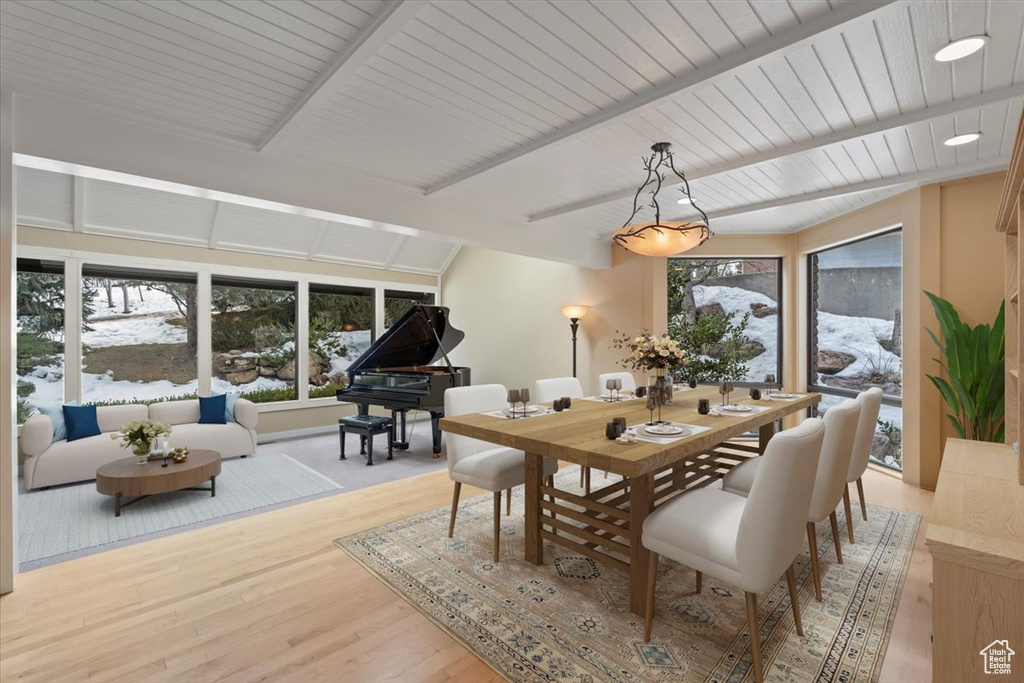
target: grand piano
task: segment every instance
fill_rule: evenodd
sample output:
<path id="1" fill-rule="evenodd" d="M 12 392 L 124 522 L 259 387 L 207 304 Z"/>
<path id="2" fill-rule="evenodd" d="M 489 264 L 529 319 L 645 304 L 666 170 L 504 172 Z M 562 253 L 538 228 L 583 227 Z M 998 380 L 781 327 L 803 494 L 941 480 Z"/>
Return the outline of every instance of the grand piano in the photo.
<path id="1" fill-rule="evenodd" d="M 470 385 L 470 368 L 452 366 L 447 354 L 463 340 L 465 333 L 451 326 L 448 321 L 449 308 L 441 306 L 416 304 L 348 367 L 348 387 L 336 391 L 337 400 L 358 404 L 359 414 L 366 415 L 372 404 L 392 411 L 395 422 L 394 447 L 404 450 L 408 448 L 406 432 L 406 413 L 410 410 L 421 410 L 430 412 L 434 455 L 441 452 L 441 436 L 438 421 L 444 414 L 444 391 L 451 387 Z M 443 358 L 444 365 L 432 365 Z"/>

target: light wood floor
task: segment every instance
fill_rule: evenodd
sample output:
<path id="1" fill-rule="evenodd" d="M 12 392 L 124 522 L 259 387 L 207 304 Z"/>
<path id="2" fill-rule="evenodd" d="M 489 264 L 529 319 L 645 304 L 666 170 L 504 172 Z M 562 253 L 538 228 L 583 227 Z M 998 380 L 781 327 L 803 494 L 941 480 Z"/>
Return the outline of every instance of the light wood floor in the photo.
<path id="1" fill-rule="evenodd" d="M 451 485 L 444 470 L 409 479 L 311 502 L 115 550 L 21 574 L 14 593 L 0 598 L 0 679 L 44 681 L 99 680 L 138 681 L 428 681 L 479 681 L 502 680 L 487 666 L 331 544 L 332 539 L 451 502 Z M 923 523 L 881 676 L 881 681 L 930 681 L 930 563 L 923 544 Z M 932 496 L 884 474 L 869 471 L 864 480 L 870 503 L 927 513 Z M 463 490 L 464 500 L 479 491 Z"/>

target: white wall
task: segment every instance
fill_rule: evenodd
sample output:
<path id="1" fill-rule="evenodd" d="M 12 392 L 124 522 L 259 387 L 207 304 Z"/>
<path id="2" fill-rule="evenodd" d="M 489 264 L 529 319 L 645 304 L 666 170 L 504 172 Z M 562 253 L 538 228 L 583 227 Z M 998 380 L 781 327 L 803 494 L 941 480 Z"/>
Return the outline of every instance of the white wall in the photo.
<path id="1" fill-rule="evenodd" d="M 15 179 L 12 153 L 13 131 L 13 94 L 9 91 L 0 91 L 0 289 L 3 293 L 0 299 L 0 483 L 0 594 L 12 592 L 17 569 L 16 556 L 16 511 L 17 475 L 15 426 L 16 422 L 15 341 L 15 280 L 16 276 L 15 255 L 16 233 Z"/>
<path id="2" fill-rule="evenodd" d="M 638 257 L 616 248 L 611 269 L 597 270 L 478 248 L 462 248 L 442 278 L 442 302 L 451 309 L 451 324 L 466 332 L 466 340 L 450 355 L 455 364 L 471 367 L 473 384 L 496 382 L 512 387 L 530 387 L 536 379 L 570 375 L 572 368 L 571 326 L 559 309 L 565 304 L 586 304 L 592 308 L 581 321 L 578 345 L 578 375 L 587 391 L 595 391 L 598 373 L 623 369 L 615 363 L 624 354 L 609 347 L 617 329 L 632 334 L 644 328 L 662 332 L 665 326 L 665 259 Z"/>

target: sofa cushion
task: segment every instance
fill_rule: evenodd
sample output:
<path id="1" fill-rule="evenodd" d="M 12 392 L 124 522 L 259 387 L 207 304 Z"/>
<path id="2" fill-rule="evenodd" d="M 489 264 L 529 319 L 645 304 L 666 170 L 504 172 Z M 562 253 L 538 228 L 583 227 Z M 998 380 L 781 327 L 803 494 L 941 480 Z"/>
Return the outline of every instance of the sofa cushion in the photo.
<path id="1" fill-rule="evenodd" d="M 53 428 L 52 442 L 63 440 L 67 438 L 67 429 L 62 404 L 45 405 L 37 406 L 38 412 L 49 417 L 51 420 Z M 77 400 L 73 400 L 63 405 L 78 406 Z"/>
<path id="2" fill-rule="evenodd" d="M 225 395 L 225 422 L 230 423 L 236 421 L 235 414 L 235 407 L 238 401 L 241 397 L 241 393 L 229 393 Z"/>
<path id="3" fill-rule="evenodd" d="M 200 416 L 199 400 L 192 399 L 179 401 L 170 401 L 154 403 L 149 406 L 149 418 L 157 422 L 174 426 L 192 423 L 198 423 Z"/>
<path id="4" fill-rule="evenodd" d="M 171 447 L 187 447 L 191 449 L 207 449 L 217 451 L 224 457 L 230 457 L 253 454 L 254 450 L 253 438 L 249 431 L 237 423 L 219 424 L 194 424 L 175 425 L 169 441 Z"/>
<path id="5" fill-rule="evenodd" d="M 117 432 L 122 427 L 133 421 L 145 419 L 149 416 L 147 406 L 140 404 L 129 404 L 127 405 L 101 406 L 97 408 L 97 419 L 101 431 L 105 433 Z"/>
<path id="6" fill-rule="evenodd" d="M 71 442 L 86 438 L 100 435 L 101 431 L 97 421 L 96 406 L 78 406 L 64 405 L 62 409 L 67 431 L 67 441 Z"/>
<path id="7" fill-rule="evenodd" d="M 199 397 L 199 403 L 200 415 L 198 424 L 226 424 L 226 396 L 223 394 L 219 394 L 208 397 Z"/>

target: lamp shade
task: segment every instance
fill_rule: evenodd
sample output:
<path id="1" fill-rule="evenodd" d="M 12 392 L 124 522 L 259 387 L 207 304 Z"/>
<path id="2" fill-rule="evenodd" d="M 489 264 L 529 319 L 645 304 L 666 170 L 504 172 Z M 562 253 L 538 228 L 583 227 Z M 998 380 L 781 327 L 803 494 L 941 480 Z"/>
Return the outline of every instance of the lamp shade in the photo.
<path id="1" fill-rule="evenodd" d="M 584 317 L 589 310 L 589 306 L 583 305 L 566 305 L 561 307 L 561 310 L 564 316 L 569 319 L 578 319 Z"/>
<path id="2" fill-rule="evenodd" d="M 712 234 L 706 224 L 696 222 L 674 221 L 664 221 L 659 223 L 649 223 L 637 225 L 625 226 L 614 233 L 613 239 L 627 250 L 646 256 L 671 256 L 688 251 L 706 242 Z"/>

